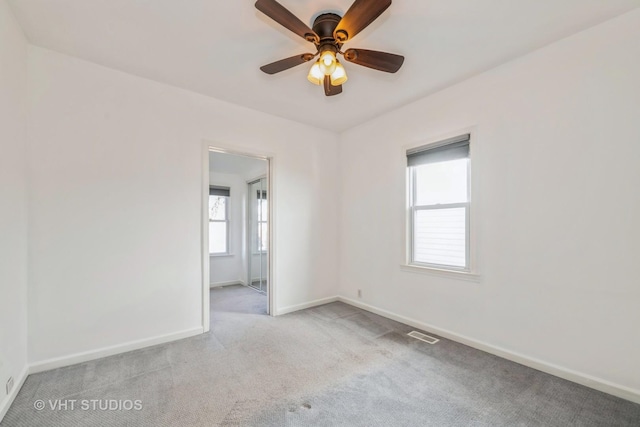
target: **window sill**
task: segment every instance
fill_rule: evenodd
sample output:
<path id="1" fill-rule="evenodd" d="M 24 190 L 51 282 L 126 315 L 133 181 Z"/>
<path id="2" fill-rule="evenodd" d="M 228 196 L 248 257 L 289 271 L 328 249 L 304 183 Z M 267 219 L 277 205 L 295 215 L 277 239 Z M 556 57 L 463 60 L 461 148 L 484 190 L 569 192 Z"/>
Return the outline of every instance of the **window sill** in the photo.
<path id="1" fill-rule="evenodd" d="M 404 264 L 400 265 L 401 270 L 408 272 L 429 275 L 431 276 L 448 278 L 480 283 L 481 276 L 475 273 L 460 271 L 441 269 L 436 268 Z"/>
<path id="2" fill-rule="evenodd" d="M 227 257 L 232 257 L 236 255 L 229 253 L 222 253 L 220 254 L 209 254 L 210 258 Z"/>

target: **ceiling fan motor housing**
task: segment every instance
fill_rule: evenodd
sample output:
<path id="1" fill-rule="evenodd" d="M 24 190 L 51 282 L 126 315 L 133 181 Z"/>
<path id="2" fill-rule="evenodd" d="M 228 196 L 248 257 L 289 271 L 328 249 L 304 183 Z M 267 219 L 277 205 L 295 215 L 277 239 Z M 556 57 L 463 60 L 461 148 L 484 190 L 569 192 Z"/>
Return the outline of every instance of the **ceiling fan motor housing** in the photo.
<path id="1" fill-rule="evenodd" d="M 321 45 L 324 42 L 329 42 L 336 43 L 336 40 L 334 38 L 334 31 L 340 21 L 341 21 L 342 17 L 336 14 L 332 13 L 325 13 L 320 15 L 314 20 L 313 27 L 313 31 L 319 36 Z"/>

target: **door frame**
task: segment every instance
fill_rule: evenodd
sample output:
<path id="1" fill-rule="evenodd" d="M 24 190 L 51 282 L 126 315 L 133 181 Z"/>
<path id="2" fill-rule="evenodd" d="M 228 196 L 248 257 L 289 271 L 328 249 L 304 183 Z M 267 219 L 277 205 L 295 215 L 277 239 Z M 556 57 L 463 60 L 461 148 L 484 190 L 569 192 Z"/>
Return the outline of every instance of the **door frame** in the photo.
<path id="1" fill-rule="evenodd" d="M 267 278 L 268 284 L 267 289 L 268 313 L 271 317 L 276 315 L 277 309 L 275 305 L 277 289 L 273 265 L 276 258 L 274 241 L 276 213 L 274 207 L 277 194 L 274 183 L 275 169 L 275 157 L 272 153 L 264 152 L 248 147 L 229 146 L 225 144 L 209 141 L 204 141 L 202 150 L 201 213 L 201 244 L 202 308 L 202 326 L 205 333 L 210 330 L 210 264 L 208 231 L 209 227 L 208 212 L 209 185 L 209 153 L 213 152 L 245 156 L 267 161 L 267 190 L 269 195 L 268 200 L 268 232 L 267 265 L 268 271 Z"/>

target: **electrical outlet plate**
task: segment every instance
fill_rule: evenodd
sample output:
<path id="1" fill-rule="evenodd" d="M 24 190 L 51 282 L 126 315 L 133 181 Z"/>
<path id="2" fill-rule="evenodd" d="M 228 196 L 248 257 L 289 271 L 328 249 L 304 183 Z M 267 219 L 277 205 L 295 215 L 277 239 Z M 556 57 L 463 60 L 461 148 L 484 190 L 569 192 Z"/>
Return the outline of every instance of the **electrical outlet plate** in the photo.
<path id="1" fill-rule="evenodd" d="M 9 394 L 13 388 L 14 384 L 14 380 L 13 377 L 10 377 L 7 382 L 6 385 L 6 394 L 9 395 Z"/>

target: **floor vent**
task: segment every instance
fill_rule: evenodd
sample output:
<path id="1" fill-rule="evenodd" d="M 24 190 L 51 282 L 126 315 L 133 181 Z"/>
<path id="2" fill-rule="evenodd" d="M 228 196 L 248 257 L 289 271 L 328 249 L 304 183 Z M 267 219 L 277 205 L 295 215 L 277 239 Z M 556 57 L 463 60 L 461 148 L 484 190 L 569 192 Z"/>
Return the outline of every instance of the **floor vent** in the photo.
<path id="1" fill-rule="evenodd" d="M 438 343 L 439 339 L 424 334 L 416 331 L 411 332 L 407 334 L 412 337 L 425 342 L 429 344 L 433 344 Z"/>

